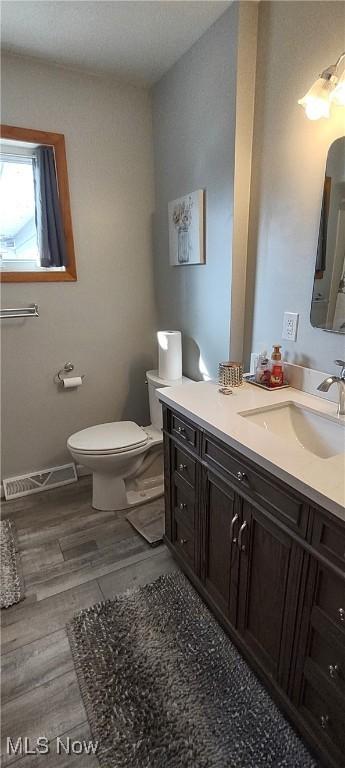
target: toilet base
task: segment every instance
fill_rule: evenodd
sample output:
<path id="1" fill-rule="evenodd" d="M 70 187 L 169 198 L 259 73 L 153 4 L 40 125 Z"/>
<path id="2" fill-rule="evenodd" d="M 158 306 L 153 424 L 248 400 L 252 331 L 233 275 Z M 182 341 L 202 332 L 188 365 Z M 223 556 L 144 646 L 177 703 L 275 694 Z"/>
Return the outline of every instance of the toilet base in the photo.
<path id="1" fill-rule="evenodd" d="M 112 511 L 124 509 L 127 505 L 127 495 L 124 480 L 121 478 L 114 478 L 110 473 L 93 473 L 93 482 L 92 505 L 94 509 L 102 511 Z"/>
<path id="2" fill-rule="evenodd" d="M 109 474 L 93 473 L 93 484 L 92 507 L 97 510 L 104 511 L 114 511 L 123 510 L 147 503 L 164 495 L 164 479 L 163 475 L 152 478 L 142 479 L 127 482 L 120 478 L 112 478 Z"/>

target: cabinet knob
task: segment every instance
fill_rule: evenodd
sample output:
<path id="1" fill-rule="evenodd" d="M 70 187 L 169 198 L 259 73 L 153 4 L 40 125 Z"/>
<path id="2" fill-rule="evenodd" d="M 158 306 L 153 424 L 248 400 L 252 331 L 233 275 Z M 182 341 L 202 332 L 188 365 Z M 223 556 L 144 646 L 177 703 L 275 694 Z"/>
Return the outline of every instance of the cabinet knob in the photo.
<path id="1" fill-rule="evenodd" d="M 335 664 L 336 665 L 333 665 L 332 664 L 328 666 L 328 671 L 331 678 L 336 678 L 339 673 L 339 665 Z"/>
<path id="2" fill-rule="evenodd" d="M 180 541 L 180 543 L 182 546 L 188 543 L 188 540 L 187 539 L 181 538 Z"/>
<path id="3" fill-rule="evenodd" d="M 179 505 L 180 512 L 181 511 L 182 511 L 186 509 L 187 507 L 187 505 L 186 504 L 181 502 Z"/>
<path id="4" fill-rule="evenodd" d="M 341 622 L 344 622 L 345 620 L 345 610 L 343 608 L 339 608 L 338 611 L 338 615 Z"/>
<path id="5" fill-rule="evenodd" d="M 241 482 L 243 482 L 247 480 L 247 477 L 245 473 L 241 471 L 238 471 L 237 474 L 237 479 Z"/>
<path id="6" fill-rule="evenodd" d="M 178 468 L 180 472 L 182 472 L 186 470 L 187 469 L 187 465 L 181 463 Z"/>
<path id="7" fill-rule="evenodd" d="M 185 428 L 180 426 L 178 426 L 178 430 L 177 428 L 178 433 L 182 435 L 183 434 L 185 433 Z"/>
<path id="8" fill-rule="evenodd" d="M 326 729 L 328 725 L 329 721 L 329 719 L 328 715 L 321 715 L 320 720 L 320 724 L 322 729 Z"/>

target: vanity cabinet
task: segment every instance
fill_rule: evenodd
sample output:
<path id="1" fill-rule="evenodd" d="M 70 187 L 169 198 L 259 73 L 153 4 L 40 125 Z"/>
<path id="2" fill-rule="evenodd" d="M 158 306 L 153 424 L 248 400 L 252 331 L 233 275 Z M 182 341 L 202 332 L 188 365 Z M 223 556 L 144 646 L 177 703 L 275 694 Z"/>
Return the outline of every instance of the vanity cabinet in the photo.
<path id="1" fill-rule="evenodd" d="M 321 759 L 323 765 L 338 768 L 345 767 L 345 523 L 326 512 L 311 506 L 308 500 L 176 411 L 164 406 L 166 541 L 179 563 L 248 661 L 267 686 L 270 692 Z"/>

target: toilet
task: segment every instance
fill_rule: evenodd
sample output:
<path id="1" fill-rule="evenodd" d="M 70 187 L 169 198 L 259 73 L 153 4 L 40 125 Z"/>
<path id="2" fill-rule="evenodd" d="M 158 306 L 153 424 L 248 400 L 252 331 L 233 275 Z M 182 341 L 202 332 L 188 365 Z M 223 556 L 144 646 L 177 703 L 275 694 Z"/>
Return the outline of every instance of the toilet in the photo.
<path id="1" fill-rule="evenodd" d="M 93 493 L 92 506 L 98 510 L 121 510 L 147 502 L 162 495 L 164 487 L 163 463 L 162 409 L 155 390 L 164 387 L 189 382 L 187 378 L 171 381 L 160 378 L 157 371 L 148 371 L 146 374 L 149 394 L 150 426 L 142 427 L 131 421 L 112 422 L 89 427 L 70 436 L 67 442 L 67 446 L 75 462 L 91 470 L 93 477 Z"/>

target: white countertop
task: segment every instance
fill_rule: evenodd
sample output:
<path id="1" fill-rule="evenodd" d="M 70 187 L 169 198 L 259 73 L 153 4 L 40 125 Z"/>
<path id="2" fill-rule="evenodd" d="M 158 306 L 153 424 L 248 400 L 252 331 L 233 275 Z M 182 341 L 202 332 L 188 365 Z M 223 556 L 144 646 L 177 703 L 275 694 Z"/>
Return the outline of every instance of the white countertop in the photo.
<path id="1" fill-rule="evenodd" d="M 233 394 L 228 396 L 218 393 L 219 385 L 214 382 L 194 382 L 192 383 L 159 389 L 158 396 L 161 401 L 175 409 L 201 427 L 281 479 L 294 489 L 300 492 L 341 519 L 345 521 L 345 464 L 344 455 L 339 454 L 325 459 L 314 455 L 300 446 L 291 446 L 284 442 L 284 434 L 277 436 L 241 416 L 240 412 L 286 402 L 295 402 L 327 415 L 336 416 L 336 404 L 300 391 L 291 387 L 270 392 L 246 383 L 240 387 L 233 389 Z M 345 423 L 345 417 L 337 417 L 340 421 Z"/>

